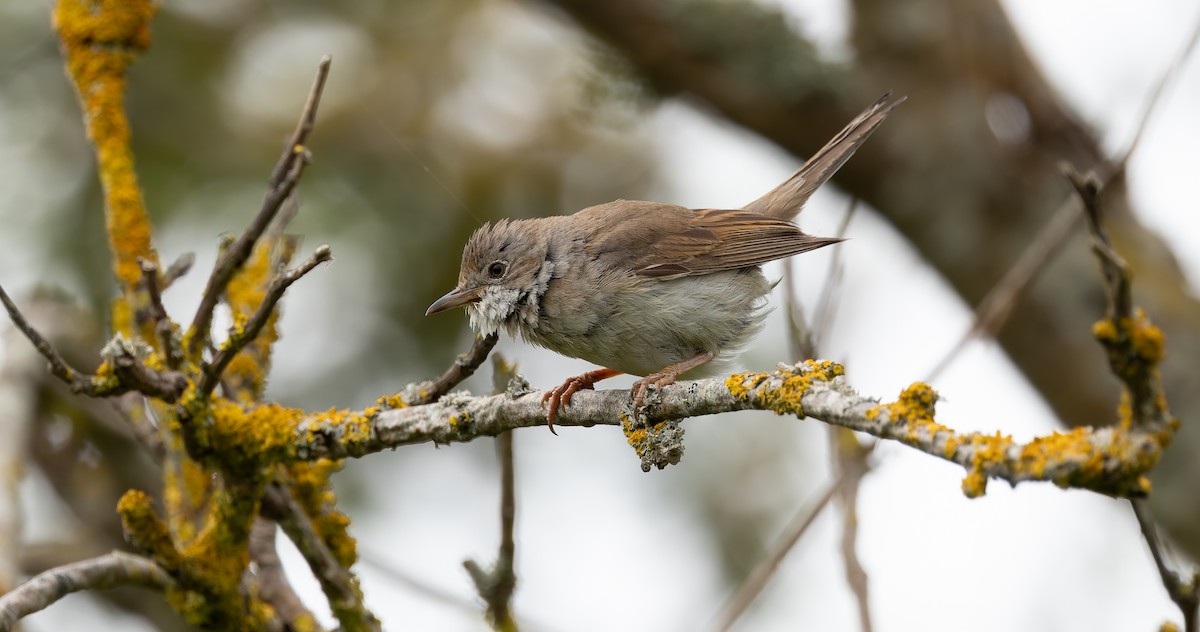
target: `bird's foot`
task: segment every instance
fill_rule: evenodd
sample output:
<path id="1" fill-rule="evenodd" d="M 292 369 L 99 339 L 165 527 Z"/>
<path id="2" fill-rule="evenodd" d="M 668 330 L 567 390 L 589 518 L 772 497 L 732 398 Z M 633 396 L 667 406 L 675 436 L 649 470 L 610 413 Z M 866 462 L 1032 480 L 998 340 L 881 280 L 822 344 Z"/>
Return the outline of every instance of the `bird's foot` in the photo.
<path id="1" fill-rule="evenodd" d="M 661 388 L 676 382 L 680 372 L 672 370 L 669 366 L 668 369 L 646 376 L 634 383 L 631 390 L 631 395 L 633 399 L 633 408 L 635 415 L 642 407 L 651 386 Z"/>
<path id="2" fill-rule="evenodd" d="M 554 426 L 559 408 L 569 405 L 572 396 L 580 390 L 593 389 L 596 382 L 618 375 L 621 373 L 610 369 L 603 368 L 569 378 L 560 385 L 545 392 L 542 397 L 542 404 L 547 407 L 547 418 L 548 426 L 552 433 L 557 435 Z"/>
<path id="3" fill-rule="evenodd" d="M 679 376 L 694 368 L 710 361 L 715 357 L 713 353 L 707 352 L 699 352 L 694 356 L 681 362 L 668 366 L 657 372 L 646 376 L 635 382 L 631 390 L 631 395 L 633 399 L 633 410 L 635 417 L 642 406 L 651 386 L 661 388 L 676 382 Z"/>

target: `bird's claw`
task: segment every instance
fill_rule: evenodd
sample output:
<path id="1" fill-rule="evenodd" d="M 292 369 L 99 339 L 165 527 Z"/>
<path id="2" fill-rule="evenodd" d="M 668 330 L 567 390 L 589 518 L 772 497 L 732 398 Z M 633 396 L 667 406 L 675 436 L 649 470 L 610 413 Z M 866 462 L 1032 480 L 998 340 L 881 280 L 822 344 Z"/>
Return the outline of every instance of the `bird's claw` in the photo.
<path id="1" fill-rule="evenodd" d="M 671 371 L 662 371 L 644 377 L 635 382 L 631 390 L 631 395 L 633 399 L 633 409 L 635 416 L 639 410 L 643 407 L 645 399 L 649 392 L 650 387 L 653 386 L 660 389 L 674 383 L 678 377 L 678 373 Z"/>

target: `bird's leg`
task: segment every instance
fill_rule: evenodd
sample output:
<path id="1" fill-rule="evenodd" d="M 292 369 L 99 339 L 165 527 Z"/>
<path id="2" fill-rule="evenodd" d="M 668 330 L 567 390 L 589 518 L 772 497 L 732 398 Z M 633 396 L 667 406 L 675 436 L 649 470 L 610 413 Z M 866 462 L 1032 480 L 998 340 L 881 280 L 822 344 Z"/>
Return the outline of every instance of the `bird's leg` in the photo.
<path id="1" fill-rule="evenodd" d="M 656 386 L 660 388 L 674 383 L 680 375 L 712 360 L 715 356 L 710 352 L 701 352 L 694 356 L 675 364 L 670 365 L 655 373 L 646 376 L 634 383 L 631 392 L 634 405 L 633 409 L 635 413 L 642 407 L 645 397 L 648 393 L 650 386 Z"/>
<path id="2" fill-rule="evenodd" d="M 573 394 L 580 390 L 593 388 L 596 382 L 619 375 L 621 372 L 606 368 L 602 368 L 569 378 L 560 385 L 545 392 L 542 397 L 542 404 L 545 405 L 549 401 L 547 413 L 548 426 L 553 434 L 557 434 L 553 427 L 557 416 L 558 409 L 569 404 Z"/>

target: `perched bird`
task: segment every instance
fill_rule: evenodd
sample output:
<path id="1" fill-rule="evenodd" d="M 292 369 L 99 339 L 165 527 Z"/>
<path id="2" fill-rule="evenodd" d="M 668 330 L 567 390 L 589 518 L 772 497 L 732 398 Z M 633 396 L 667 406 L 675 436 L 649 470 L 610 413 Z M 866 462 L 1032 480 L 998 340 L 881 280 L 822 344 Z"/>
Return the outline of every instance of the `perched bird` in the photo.
<path id="1" fill-rule="evenodd" d="M 551 430 L 560 407 L 567 406 L 574 392 L 621 373 L 643 376 L 632 388 L 635 412 L 641 407 L 650 387 L 669 385 L 682 375 L 697 376 L 719 373 L 722 364 L 761 329 L 765 318 L 765 298 L 771 288 L 760 267 L 764 263 L 836 243 L 841 240 L 804 234 L 792 221 L 815 190 L 829 179 L 876 129 L 903 97 L 889 103 L 890 92 L 862 112 L 786 181 L 740 210 L 695 209 L 655 202 L 619 200 L 586 208 L 571 215 L 495 222 L 475 231 L 464 249 L 457 286 L 428 307 L 427 315 L 465 305 L 473 328 L 484 334 L 501 330 L 567 356 L 583 359 L 603 367 L 566 380 L 542 396 Z"/>

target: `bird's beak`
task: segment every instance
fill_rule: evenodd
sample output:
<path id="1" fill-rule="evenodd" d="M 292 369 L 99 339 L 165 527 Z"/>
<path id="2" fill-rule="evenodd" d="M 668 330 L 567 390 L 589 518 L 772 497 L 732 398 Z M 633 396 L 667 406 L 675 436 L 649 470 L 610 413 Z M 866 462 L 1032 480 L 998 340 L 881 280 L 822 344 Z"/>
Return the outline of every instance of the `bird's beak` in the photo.
<path id="1" fill-rule="evenodd" d="M 441 297 L 430 306 L 426 312 L 426 316 L 479 301 L 482 288 L 457 289 L 456 288 Z"/>

